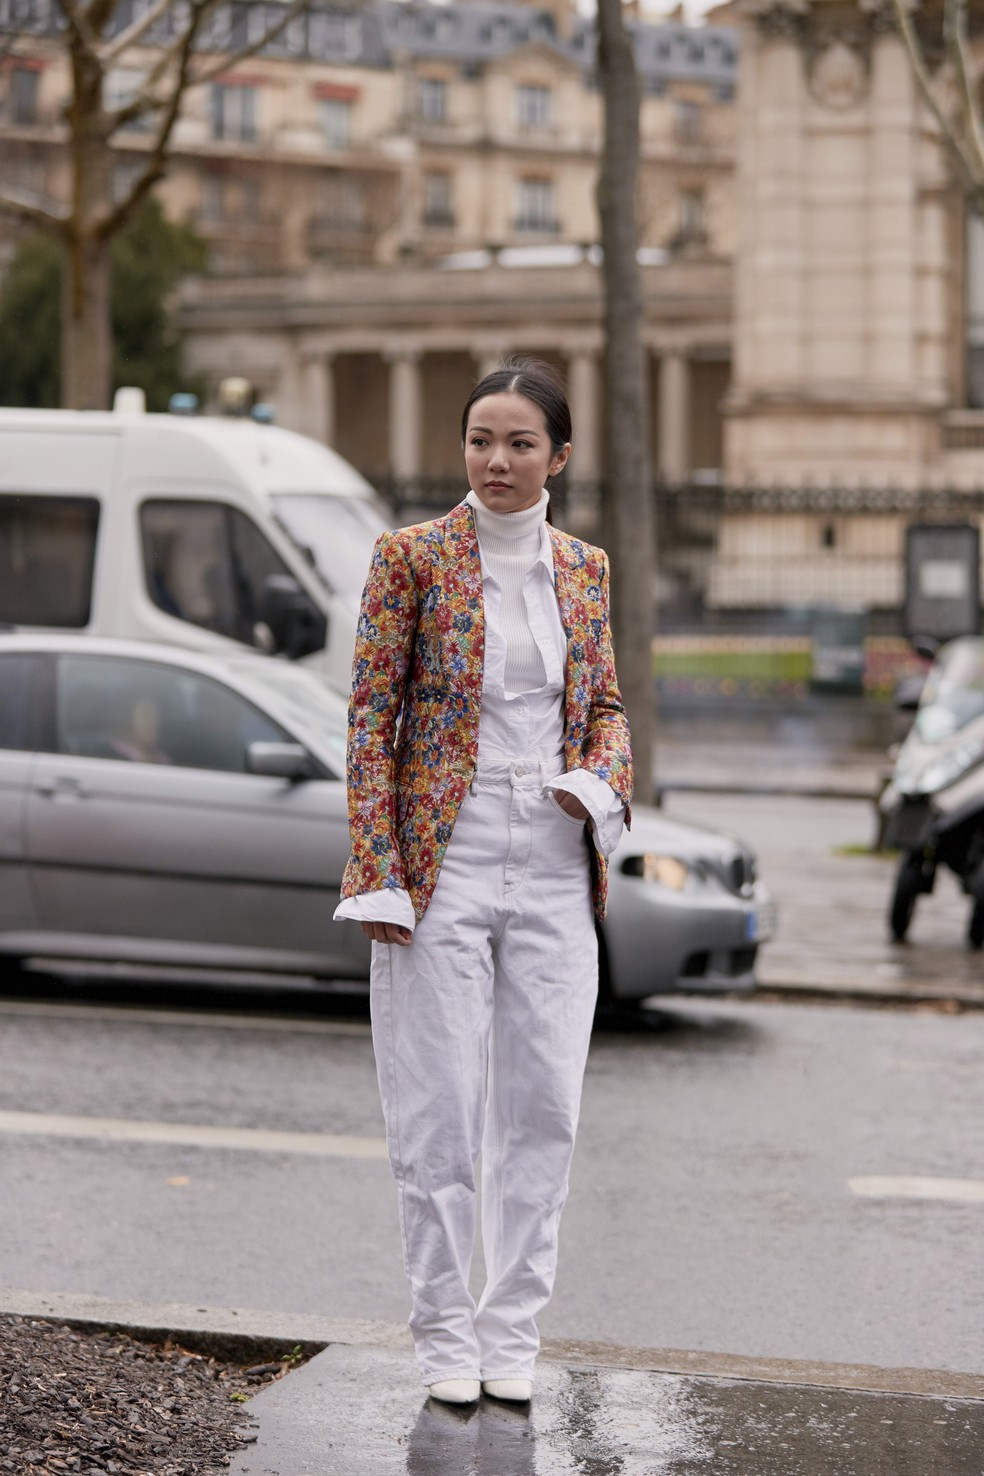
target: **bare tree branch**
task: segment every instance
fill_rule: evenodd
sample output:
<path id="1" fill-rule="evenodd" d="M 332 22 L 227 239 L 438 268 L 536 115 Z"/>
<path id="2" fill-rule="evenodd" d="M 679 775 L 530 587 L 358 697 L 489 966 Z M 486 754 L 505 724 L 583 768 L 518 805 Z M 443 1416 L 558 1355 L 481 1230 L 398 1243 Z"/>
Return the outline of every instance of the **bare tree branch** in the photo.
<path id="1" fill-rule="evenodd" d="M 96 228 L 101 239 L 110 239 L 129 219 L 153 187 L 165 175 L 168 145 L 189 85 L 189 73 L 197 34 L 205 14 L 205 7 L 194 10 L 184 35 L 182 48 L 177 60 L 177 73 L 160 127 L 146 166 L 128 193 Z"/>
<path id="2" fill-rule="evenodd" d="M 174 4 L 174 0 L 158 0 L 144 14 L 140 16 L 127 27 L 107 46 L 101 50 L 101 59 L 106 67 L 111 66 L 123 52 L 138 42 L 141 38 Z"/>
<path id="3" fill-rule="evenodd" d="M 99 38 L 90 25 L 88 16 L 81 11 L 75 0 L 55 0 L 65 19 L 69 30 L 78 42 L 88 54 L 95 55 Z"/>
<path id="4" fill-rule="evenodd" d="M 964 123 L 971 142 L 978 167 L 977 184 L 984 182 L 984 130 L 981 122 L 979 102 L 973 78 L 973 65 L 970 55 L 966 0 L 946 0 L 944 27 L 947 49 L 953 60 L 960 93 Z"/>
<path id="5" fill-rule="evenodd" d="M 183 50 L 186 35 L 182 35 L 158 61 L 149 74 L 139 95 L 109 115 L 114 130 L 146 115 L 170 108 L 172 93 L 161 96 L 154 89 Z M 307 7 L 309 0 L 292 0 L 274 26 L 270 27 L 254 42 L 234 52 L 224 52 L 220 60 L 205 66 L 196 74 L 187 78 L 183 84 L 183 92 L 207 84 L 236 65 L 260 52 L 283 32 L 293 19 Z M 222 0 L 203 0 L 194 13 L 196 32 L 207 15 L 217 8 Z"/>
<path id="6" fill-rule="evenodd" d="M 944 137 L 975 195 L 981 190 L 982 184 L 981 172 L 973 157 L 945 114 L 935 94 L 928 68 L 909 13 L 904 0 L 893 0 L 893 6 L 901 34 L 908 53 L 913 72 L 923 98 L 937 122 Z"/>
<path id="7" fill-rule="evenodd" d="M 127 103 L 108 113 L 112 131 L 123 127 L 141 117 L 170 107 L 177 82 L 163 95 L 156 93 L 155 88 L 176 64 L 181 69 L 182 58 L 186 57 L 189 38 L 196 37 L 204 20 L 219 4 L 221 0 L 197 0 L 192 5 L 187 26 L 162 53 L 145 78 L 141 91 Z M 182 83 L 183 91 L 188 89 L 187 79 Z"/>
<path id="8" fill-rule="evenodd" d="M 224 55 L 221 61 L 199 73 L 191 79 L 190 86 L 199 86 L 209 82 L 234 66 L 262 51 L 267 45 L 278 38 L 297 15 L 307 8 L 310 0 L 292 0 L 281 19 L 255 42 L 234 53 Z"/>
<path id="9" fill-rule="evenodd" d="M 0 186 L 0 212 L 8 214 L 47 231 L 62 234 L 70 215 L 68 207 L 60 206 L 52 208 L 39 205 L 34 197 L 11 186 Z"/>

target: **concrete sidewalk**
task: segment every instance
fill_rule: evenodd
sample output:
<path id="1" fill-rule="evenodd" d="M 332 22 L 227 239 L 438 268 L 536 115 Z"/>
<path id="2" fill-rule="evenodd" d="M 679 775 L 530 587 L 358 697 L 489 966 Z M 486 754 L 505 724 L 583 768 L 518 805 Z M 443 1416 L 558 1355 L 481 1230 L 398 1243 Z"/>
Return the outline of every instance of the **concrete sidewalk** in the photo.
<path id="1" fill-rule="evenodd" d="M 249 1406 L 259 1423 L 257 1443 L 231 1463 L 232 1476 L 901 1476 L 981 1476 L 984 1453 L 984 1401 L 962 1397 L 719 1376 L 541 1359 L 532 1406 L 513 1406 L 484 1398 L 477 1407 L 453 1408 L 425 1398 L 410 1356 L 380 1349 L 335 1345 L 257 1396 Z"/>
<path id="2" fill-rule="evenodd" d="M 94 1297 L 0 1290 L 0 1312 L 57 1320 L 92 1329 L 114 1328 L 145 1337 L 171 1336 L 186 1346 L 247 1361 L 277 1356 L 300 1344 L 313 1358 L 250 1400 L 257 1440 L 232 1458 L 231 1476 L 903 1476 L 980 1476 L 984 1466 L 984 1376 L 943 1370 L 891 1369 L 556 1341 L 545 1341 L 531 1407 L 514 1407 L 485 1399 L 477 1406 L 457 1410 L 429 1401 L 421 1387 L 405 1326 L 240 1309 L 113 1301 Z"/>

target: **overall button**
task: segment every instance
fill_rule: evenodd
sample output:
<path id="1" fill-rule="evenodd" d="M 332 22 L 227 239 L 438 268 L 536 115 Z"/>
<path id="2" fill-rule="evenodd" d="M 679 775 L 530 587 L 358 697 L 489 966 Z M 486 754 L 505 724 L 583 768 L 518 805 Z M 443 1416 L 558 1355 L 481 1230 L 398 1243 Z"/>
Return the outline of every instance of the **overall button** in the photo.
<path id="1" fill-rule="evenodd" d="M 524 777 L 527 772 L 526 768 L 523 766 L 517 766 L 515 773 L 517 777 Z"/>

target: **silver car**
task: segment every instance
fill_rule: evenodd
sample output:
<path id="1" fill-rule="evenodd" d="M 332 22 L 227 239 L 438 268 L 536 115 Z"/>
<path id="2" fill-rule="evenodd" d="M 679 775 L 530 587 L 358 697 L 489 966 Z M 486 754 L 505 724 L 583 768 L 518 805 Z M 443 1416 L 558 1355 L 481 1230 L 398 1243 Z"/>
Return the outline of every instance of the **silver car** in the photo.
<path id="1" fill-rule="evenodd" d="M 345 704 L 308 671 L 264 656 L 209 656 L 133 642 L 11 634 L 0 637 L 0 955 L 193 970 L 258 971 L 336 982 L 367 980 L 370 949 L 357 924 L 332 922 L 348 847 L 344 770 Z M 609 917 L 601 931 L 603 992 L 616 1002 L 679 989 L 718 991 L 752 988 L 757 947 L 772 933 L 774 912 L 747 848 L 729 837 L 664 818 L 657 810 L 639 807 L 612 861 Z"/>

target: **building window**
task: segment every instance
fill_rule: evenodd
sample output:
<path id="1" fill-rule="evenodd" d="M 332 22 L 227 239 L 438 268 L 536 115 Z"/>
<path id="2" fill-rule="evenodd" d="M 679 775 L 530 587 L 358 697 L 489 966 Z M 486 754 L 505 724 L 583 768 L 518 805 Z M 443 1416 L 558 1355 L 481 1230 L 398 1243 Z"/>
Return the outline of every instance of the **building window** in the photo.
<path id="1" fill-rule="evenodd" d="M 516 88 L 516 104 L 517 124 L 520 128 L 544 130 L 550 128 L 552 121 L 552 90 L 546 86 L 522 84 Z"/>
<path id="2" fill-rule="evenodd" d="M 690 100 L 677 99 L 674 105 L 674 125 L 676 140 L 682 143 L 695 143 L 700 140 L 702 131 L 702 110 L 699 104 Z"/>
<path id="3" fill-rule="evenodd" d="M 329 150 L 344 150 L 349 146 L 351 134 L 352 105 L 350 101 L 337 98 L 321 98 L 319 105 L 320 123 L 323 140 Z"/>
<path id="4" fill-rule="evenodd" d="M 211 89 L 211 113 L 213 137 L 217 140 L 252 142 L 257 138 L 258 89 L 254 86 L 229 84 L 214 84 Z"/>
<path id="5" fill-rule="evenodd" d="M 437 78 L 422 78 L 419 83 L 418 98 L 418 106 L 419 116 L 425 121 L 433 123 L 445 123 L 447 116 L 447 84 L 445 80 Z"/>
<path id="6" fill-rule="evenodd" d="M 423 177 L 423 221 L 426 226 L 451 227 L 454 223 L 452 200 L 452 176 L 445 172 L 428 172 Z"/>
<path id="7" fill-rule="evenodd" d="M 249 178 L 236 178 L 218 172 L 204 174 L 202 181 L 201 216 L 204 222 L 257 223 L 261 215 L 261 194 L 259 181 Z"/>
<path id="8" fill-rule="evenodd" d="M 555 215 L 553 180 L 537 177 L 519 179 L 517 190 L 517 215 L 515 226 L 518 231 L 555 232 L 559 228 Z"/>
<path id="9" fill-rule="evenodd" d="M 38 122 L 39 71 L 32 69 L 15 66 L 10 73 L 9 88 L 9 114 L 11 122 L 17 125 L 31 126 Z"/>
<path id="10" fill-rule="evenodd" d="M 129 198 L 136 184 L 146 170 L 146 161 L 138 159 L 115 160 L 112 167 L 111 188 L 113 204 L 118 205 Z"/>
<path id="11" fill-rule="evenodd" d="M 702 237 L 705 232 L 705 202 L 703 193 L 695 190 L 682 191 L 679 197 L 679 236 L 686 241 Z"/>

